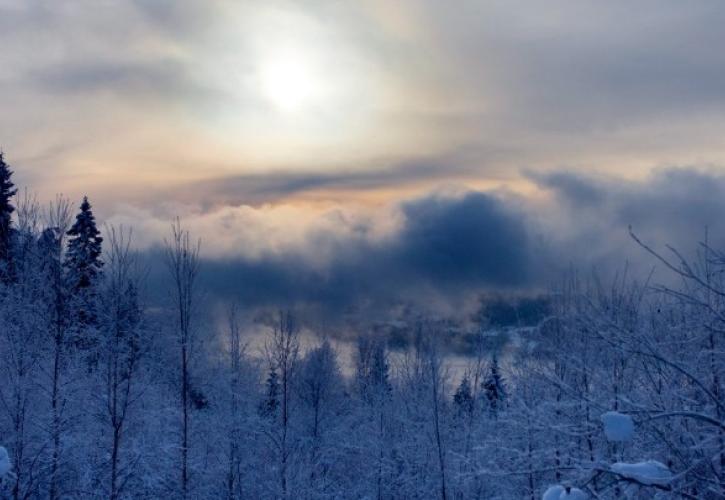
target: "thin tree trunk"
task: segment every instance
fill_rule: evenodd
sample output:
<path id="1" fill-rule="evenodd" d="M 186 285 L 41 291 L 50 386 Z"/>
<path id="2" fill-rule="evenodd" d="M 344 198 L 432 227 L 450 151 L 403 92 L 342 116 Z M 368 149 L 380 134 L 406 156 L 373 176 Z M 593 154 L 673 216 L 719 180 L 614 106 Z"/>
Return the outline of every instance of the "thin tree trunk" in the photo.
<path id="1" fill-rule="evenodd" d="M 118 488 L 118 472 L 119 452 L 121 437 L 120 427 L 114 425 L 113 435 L 112 452 L 111 489 L 111 494 L 110 496 L 111 500 L 117 500 L 119 495 Z"/>
<path id="2" fill-rule="evenodd" d="M 377 499 L 382 500 L 382 478 L 383 474 L 382 471 L 384 454 L 383 447 L 383 433 L 384 429 L 383 410 L 381 406 L 379 414 L 379 424 L 378 428 L 379 436 L 379 452 L 378 461 L 377 484 Z"/>
<path id="3" fill-rule="evenodd" d="M 23 473 L 24 469 L 23 464 L 25 440 L 24 435 L 25 409 L 20 390 L 21 387 L 24 387 L 24 372 L 19 378 L 18 390 L 16 393 L 16 403 L 14 427 L 16 439 L 14 460 L 16 465 L 16 476 L 12 492 L 14 500 L 20 500 L 20 485 L 23 479 Z"/>
<path id="4" fill-rule="evenodd" d="M 287 445 L 288 421 L 288 368 L 286 365 L 283 371 L 283 389 L 282 412 L 282 422 L 281 467 L 280 471 L 281 477 L 281 485 L 283 498 L 287 498 L 287 460 L 288 456 Z"/>
<path id="5" fill-rule="evenodd" d="M 198 271 L 200 242 L 195 245 L 191 244 L 188 232 L 182 229 L 179 219 L 172 225 L 171 240 L 166 242 L 166 262 L 173 280 L 173 293 L 178 316 L 178 339 L 181 347 L 180 352 L 181 360 L 181 392 L 180 396 L 181 410 L 181 494 L 184 499 L 188 498 L 189 488 L 188 457 L 189 447 L 189 394 L 190 384 L 189 361 L 192 338 L 191 321 L 196 278 Z"/>
<path id="6" fill-rule="evenodd" d="M 441 500 L 447 500 L 447 495 L 445 467 L 445 459 L 440 429 L 438 390 L 438 383 L 437 370 L 432 366 L 432 373 L 434 376 L 432 381 L 433 393 L 434 425 L 438 456 L 441 482 Z"/>
<path id="7" fill-rule="evenodd" d="M 51 466 L 51 480 L 49 496 L 50 500 L 55 500 L 59 499 L 58 488 L 59 461 L 60 459 L 60 430 L 61 430 L 59 401 L 60 383 L 60 355 L 61 344 L 56 336 L 56 341 L 54 357 L 51 401 L 52 411 L 52 438 L 53 446 Z"/>
<path id="8" fill-rule="evenodd" d="M 182 408 L 182 466 L 181 464 L 182 497 L 186 500 L 188 493 L 188 371 L 187 348 L 185 341 L 182 345 L 182 386 L 181 390 Z"/>

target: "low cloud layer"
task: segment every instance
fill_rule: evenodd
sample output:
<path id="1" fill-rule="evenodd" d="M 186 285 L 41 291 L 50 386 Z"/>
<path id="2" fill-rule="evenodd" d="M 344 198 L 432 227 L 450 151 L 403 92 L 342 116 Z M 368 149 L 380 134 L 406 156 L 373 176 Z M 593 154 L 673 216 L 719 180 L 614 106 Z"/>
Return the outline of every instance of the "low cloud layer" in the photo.
<path id="1" fill-rule="evenodd" d="M 528 286 L 530 279 L 531 249 L 524 218 L 498 196 L 477 191 L 453 194 L 436 193 L 383 209 L 379 214 L 364 216 L 346 216 L 340 212 L 329 212 L 297 223 L 304 225 L 302 231 L 294 229 L 295 221 L 289 221 L 291 234 L 273 235 L 265 229 L 275 224 L 257 220 L 257 230 L 252 233 L 248 225 L 253 219 L 275 214 L 273 209 L 236 208 L 235 213 L 250 211 L 244 219 L 227 218 L 225 223 L 215 213 L 191 217 L 191 227 L 207 226 L 204 246 L 213 248 L 204 263 L 204 283 L 216 298 L 239 300 L 243 304 L 255 306 L 277 306 L 303 304 L 342 315 L 359 308 L 384 310 L 408 303 L 445 309 L 462 300 L 468 300 L 466 293 L 487 288 L 507 290 Z M 224 232 L 248 231 L 235 236 L 239 242 L 266 238 L 267 248 L 257 240 L 256 249 L 243 244 L 224 253 L 212 253 L 227 244 L 215 240 L 215 232 L 226 225 Z M 223 240 L 233 235 L 218 234 Z"/>
<path id="2" fill-rule="evenodd" d="M 606 272 L 626 261 L 642 266 L 654 264 L 629 236 L 629 227 L 646 242 L 663 251 L 668 244 L 692 256 L 706 236 L 713 247 L 725 249 L 725 222 L 722 216 L 725 211 L 725 176 L 720 169 L 669 168 L 656 170 L 644 180 L 632 181 L 614 177 L 590 177 L 570 172 L 560 172 L 544 175 L 533 175 L 532 179 L 551 196 L 549 221 L 542 224 L 552 245 L 563 258 L 567 258 L 581 266 L 597 266 Z"/>
<path id="3" fill-rule="evenodd" d="M 628 236 L 630 224 L 640 237 L 660 250 L 668 243 L 691 255 L 708 230 L 711 245 L 725 249 L 725 175 L 712 171 L 682 168 L 658 170 L 645 180 L 634 182 L 612 177 L 588 177 L 564 171 L 531 177 L 539 194 L 525 199 L 510 193 L 461 190 L 434 193 L 381 208 L 347 212 L 335 209 L 306 215 L 279 207 L 231 207 L 186 217 L 189 228 L 205 240 L 204 282 L 213 297 L 238 300 L 245 305 L 259 307 L 305 304 L 339 316 L 362 309 L 384 313 L 406 303 L 452 315 L 474 304 L 477 296 L 487 291 L 531 292 L 544 290 L 572 266 L 585 273 L 595 269 L 604 274 L 619 270 L 628 262 L 637 274 L 646 275 L 656 263 Z M 165 223 L 157 222 L 159 232 Z"/>

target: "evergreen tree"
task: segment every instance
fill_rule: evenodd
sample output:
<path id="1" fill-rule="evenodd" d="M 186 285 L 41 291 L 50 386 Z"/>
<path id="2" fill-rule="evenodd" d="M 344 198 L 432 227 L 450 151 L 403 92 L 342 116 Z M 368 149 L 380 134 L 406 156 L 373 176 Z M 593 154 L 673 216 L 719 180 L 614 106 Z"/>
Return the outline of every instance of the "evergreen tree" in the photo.
<path id="1" fill-rule="evenodd" d="M 68 271 L 69 284 L 72 291 L 79 291 L 93 286 L 101 272 L 103 264 L 101 257 L 103 239 L 100 235 L 88 198 L 84 197 L 74 224 L 66 234 L 70 237 L 67 250 L 65 265 Z"/>
<path id="2" fill-rule="evenodd" d="M 373 350 L 372 357 L 371 378 L 372 386 L 383 390 L 386 392 L 390 392 L 392 388 L 389 379 L 389 366 L 385 350 L 385 346 L 380 342 L 377 342 Z"/>
<path id="3" fill-rule="evenodd" d="M 0 150 L 0 280 L 5 281 L 9 280 L 11 275 L 11 257 L 12 235 L 13 231 L 12 224 L 12 214 L 15 209 L 10 200 L 17 192 L 11 179 L 13 173 L 3 159 L 3 154 Z"/>
<path id="4" fill-rule="evenodd" d="M 457 413 L 460 416 L 473 414 L 474 400 L 470 383 L 468 376 L 465 374 L 454 395 L 454 404 L 456 405 Z"/>
<path id="5" fill-rule="evenodd" d="M 266 382 L 266 394 L 259 407 L 259 412 L 260 416 L 268 418 L 273 418 L 276 416 L 280 403 L 279 398 L 280 392 L 280 388 L 278 375 L 276 369 L 271 369 Z"/>
<path id="6" fill-rule="evenodd" d="M 101 275 L 103 264 L 101 257 L 103 239 L 100 235 L 88 198 L 84 197 L 80 210 L 73 225 L 67 232 L 69 238 L 64 265 L 66 269 L 66 275 L 68 290 L 71 296 L 71 306 L 73 310 L 72 324 L 76 327 L 75 343 L 80 347 L 86 349 L 90 348 L 95 342 L 87 327 L 97 325 L 96 311 L 97 295 L 96 285 Z"/>
<path id="7" fill-rule="evenodd" d="M 507 396 L 505 388 L 505 382 L 500 373 L 497 357 L 494 354 L 490 367 L 488 377 L 484 380 L 483 385 L 484 392 L 488 401 L 490 411 L 493 416 L 497 416 L 498 412 L 503 406 Z"/>

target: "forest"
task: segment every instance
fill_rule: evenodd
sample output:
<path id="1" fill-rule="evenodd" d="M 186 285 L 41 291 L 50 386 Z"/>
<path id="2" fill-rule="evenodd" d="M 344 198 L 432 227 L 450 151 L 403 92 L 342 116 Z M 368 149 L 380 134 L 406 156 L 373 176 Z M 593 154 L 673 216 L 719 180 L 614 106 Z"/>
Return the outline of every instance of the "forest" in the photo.
<path id="1" fill-rule="evenodd" d="M 130 228 L 100 226 L 86 197 L 77 205 L 61 196 L 45 204 L 15 188 L 11 168 L 0 154 L 0 497 L 15 499 L 214 499 L 429 499 L 572 499 L 667 498 L 712 499 L 725 497 L 725 356 L 725 251 L 701 243 L 692 258 L 674 248 L 654 249 L 632 232 L 633 241 L 670 277 L 664 281 L 634 279 L 626 268 L 612 277 L 569 272 L 549 287 L 547 313 L 521 332 L 517 344 L 494 348 L 484 318 L 469 347 L 462 372 L 451 369 L 445 322 L 423 314 L 406 324 L 407 348 L 394 350 L 385 336 L 359 331 L 350 366 L 344 366 L 333 339 L 309 330 L 292 306 L 266 315 L 263 348 L 252 347 L 235 305 L 226 306 L 223 321 L 214 321 L 204 305 L 202 246 L 178 219 L 171 223 L 163 244 L 164 302 L 148 300 L 144 256 L 135 248 Z"/>

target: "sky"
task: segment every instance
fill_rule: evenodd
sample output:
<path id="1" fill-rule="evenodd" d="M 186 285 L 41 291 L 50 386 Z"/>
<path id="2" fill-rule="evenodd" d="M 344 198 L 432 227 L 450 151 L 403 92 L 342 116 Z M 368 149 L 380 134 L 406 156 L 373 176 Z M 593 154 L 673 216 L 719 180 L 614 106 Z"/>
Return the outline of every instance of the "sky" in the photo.
<path id="1" fill-rule="evenodd" d="M 48 2 L 37 0 L 0 0 L 0 144 L 19 184 L 49 201 L 59 191 L 75 201 L 87 193 L 101 221 L 133 226 L 137 245 L 153 254 L 176 215 L 202 242 L 209 286 L 220 295 L 241 296 L 249 303 L 312 302 L 341 311 L 357 307 L 387 307 L 407 301 L 454 312 L 481 290 L 521 291 L 544 288 L 568 267 L 614 269 L 628 261 L 648 263 L 628 234 L 629 225 L 651 244 L 694 248 L 708 227 L 708 239 L 725 244 L 725 146 L 725 3 L 716 0 L 564 1 L 477 0 L 442 1 L 199 1 L 181 0 Z"/>

